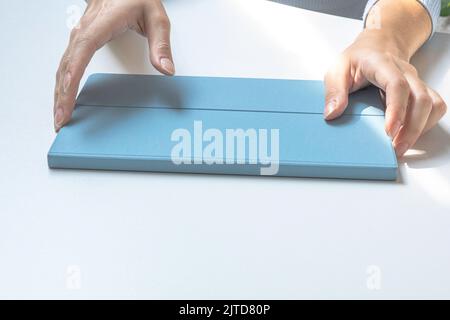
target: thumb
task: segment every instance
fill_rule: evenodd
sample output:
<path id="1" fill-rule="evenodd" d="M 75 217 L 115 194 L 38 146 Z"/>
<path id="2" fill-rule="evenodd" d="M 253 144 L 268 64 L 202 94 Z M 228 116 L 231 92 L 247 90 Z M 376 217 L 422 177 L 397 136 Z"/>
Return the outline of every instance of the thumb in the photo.
<path id="1" fill-rule="evenodd" d="M 175 73 L 175 69 L 172 56 L 170 40 L 170 22 L 162 3 L 159 1 L 155 1 L 147 10 L 145 17 L 146 31 L 150 52 L 150 59 L 153 66 L 162 73 L 168 75 L 172 75 Z"/>
<path id="2" fill-rule="evenodd" d="M 340 59 L 336 65 L 329 70 L 325 77 L 325 103 L 324 116 L 325 120 L 332 120 L 340 116 L 345 110 L 348 104 L 348 97 L 351 84 L 351 80 L 350 65 L 347 59 Z"/>

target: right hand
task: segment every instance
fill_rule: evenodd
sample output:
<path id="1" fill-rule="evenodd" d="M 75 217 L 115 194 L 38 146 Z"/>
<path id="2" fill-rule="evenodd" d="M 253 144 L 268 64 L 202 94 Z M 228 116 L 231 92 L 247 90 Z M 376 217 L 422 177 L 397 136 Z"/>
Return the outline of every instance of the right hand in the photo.
<path id="1" fill-rule="evenodd" d="M 173 75 L 175 71 L 170 44 L 170 23 L 161 0 L 91 0 L 78 26 L 74 28 L 71 34 L 69 44 L 61 60 L 56 76 L 54 108 L 54 125 L 56 133 L 70 121 L 75 104 L 81 79 L 89 63 L 96 51 L 108 42 L 126 31 L 131 29 L 148 38 L 150 53 L 150 61 L 157 70 L 166 75 Z"/>

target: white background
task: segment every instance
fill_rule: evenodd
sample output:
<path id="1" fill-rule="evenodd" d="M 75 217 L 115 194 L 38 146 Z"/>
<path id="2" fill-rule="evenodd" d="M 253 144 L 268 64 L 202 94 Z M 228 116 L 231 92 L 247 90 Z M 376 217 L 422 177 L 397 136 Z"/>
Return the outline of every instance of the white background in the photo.
<path id="1" fill-rule="evenodd" d="M 54 75 L 70 31 L 66 24 L 77 7 L 85 8 L 82 0 L 10 1 L 0 0 L 0 297 L 9 298 L 295 298 L 450 298 L 450 116 L 424 137 L 400 165 L 399 182 L 384 182 L 110 172 L 70 171 L 52 171 L 47 168 L 46 154 L 55 135 L 52 130 L 52 111 Z M 227 76 L 302 79 L 321 79 L 332 59 L 349 44 L 361 29 L 361 22 L 319 14 L 260 0 L 166 0 L 166 5 L 173 24 L 173 48 L 178 75 Z M 130 33 L 100 50 L 86 72 L 156 73 L 148 62 L 146 40 Z M 450 34 L 437 34 L 413 60 L 423 77 L 450 102 Z"/>

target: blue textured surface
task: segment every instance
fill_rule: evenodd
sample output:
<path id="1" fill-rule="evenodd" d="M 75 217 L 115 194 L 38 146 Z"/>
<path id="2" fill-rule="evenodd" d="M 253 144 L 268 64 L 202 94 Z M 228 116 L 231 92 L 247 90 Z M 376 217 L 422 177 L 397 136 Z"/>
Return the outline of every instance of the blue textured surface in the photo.
<path id="1" fill-rule="evenodd" d="M 174 164 L 171 159 L 171 151 L 176 143 L 170 139 L 175 129 L 184 128 L 193 132 L 194 121 L 202 121 L 204 131 L 211 128 L 224 132 L 228 129 L 269 129 L 279 129 L 279 176 L 346 178 L 392 180 L 396 179 L 397 163 L 391 143 L 384 130 L 384 113 L 376 89 L 368 88 L 351 96 L 349 107 L 341 118 L 331 122 L 324 121 L 322 113 L 324 102 L 322 81 L 310 81 L 188 77 L 96 74 L 89 78 L 78 99 L 73 121 L 60 131 L 49 152 L 48 161 L 51 168 L 98 169 L 173 172 L 259 175 L 262 164 L 249 164 L 250 156 L 246 153 L 240 164 Z"/>

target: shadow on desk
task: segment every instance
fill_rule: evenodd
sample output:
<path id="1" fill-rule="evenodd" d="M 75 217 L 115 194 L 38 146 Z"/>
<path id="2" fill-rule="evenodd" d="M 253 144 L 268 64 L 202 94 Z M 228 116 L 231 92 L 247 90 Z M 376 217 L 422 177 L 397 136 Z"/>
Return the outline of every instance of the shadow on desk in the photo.
<path id="1" fill-rule="evenodd" d="M 408 167 L 417 169 L 426 168 L 436 168 L 447 164 L 450 158 L 450 135 L 442 126 L 438 125 L 420 138 L 412 150 L 406 154 L 400 162 L 401 163 L 406 163 Z"/>

